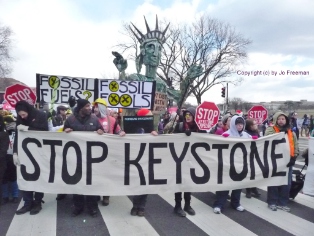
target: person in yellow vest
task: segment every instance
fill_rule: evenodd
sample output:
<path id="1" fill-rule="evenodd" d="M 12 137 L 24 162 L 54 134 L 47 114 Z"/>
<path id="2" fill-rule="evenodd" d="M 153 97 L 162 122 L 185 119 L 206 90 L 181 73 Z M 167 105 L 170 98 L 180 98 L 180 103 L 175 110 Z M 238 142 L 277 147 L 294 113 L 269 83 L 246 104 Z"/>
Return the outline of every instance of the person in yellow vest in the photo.
<path id="1" fill-rule="evenodd" d="M 267 128 L 265 132 L 265 136 L 281 132 L 285 132 L 287 136 L 289 141 L 290 153 L 290 160 L 288 164 L 287 162 L 287 167 L 289 167 L 288 178 L 288 185 L 276 186 L 269 186 L 267 192 L 267 200 L 268 206 L 272 211 L 276 211 L 278 208 L 289 213 L 290 209 L 287 205 L 289 198 L 289 194 L 291 186 L 292 176 L 292 167 L 295 163 L 297 157 L 299 153 L 298 143 L 296 135 L 291 129 L 289 122 L 289 118 L 282 112 L 280 111 L 275 113 L 273 117 L 274 125 Z"/>

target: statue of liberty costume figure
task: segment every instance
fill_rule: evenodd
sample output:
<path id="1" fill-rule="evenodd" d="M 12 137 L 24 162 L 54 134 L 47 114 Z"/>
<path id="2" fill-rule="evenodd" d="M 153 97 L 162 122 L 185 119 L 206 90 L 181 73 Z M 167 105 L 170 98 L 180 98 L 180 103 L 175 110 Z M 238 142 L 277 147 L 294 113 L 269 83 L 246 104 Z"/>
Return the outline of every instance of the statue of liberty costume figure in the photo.
<path id="1" fill-rule="evenodd" d="M 136 74 L 132 74 L 126 77 L 125 75 L 125 71 L 127 67 L 127 61 L 120 54 L 116 52 L 112 52 L 115 57 L 113 61 L 115 65 L 119 72 L 119 79 L 131 81 L 156 81 L 156 91 L 162 93 L 167 94 L 168 99 L 172 99 L 177 103 L 179 108 L 183 104 L 179 104 L 185 100 L 188 88 L 191 84 L 194 78 L 199 77 L 202 73 L 203 69 L 200 65 L 195 65 L 191 66 L 187 72 L 187 76 L 183 81 L 180 86 L 180 90 L 176 90 L 172 87 L 168 87 L 165 81 L 158 77 L 156 74 L 161 58 L 162 45 L 166 42 L 166 33 L 170 24 L 170 22 L 162 32 L 159 28 L 157 15 L 156 18 L 156 22 L 155 29 L 151 30 L 144 15 L 144 17 L 147 33 L 143 34 L 132 22 L 133 30 L 131 26 L 130 27 L 131 31 L 140 43 L 140 54 L 136 58 L 136 66 L 137 72 Z M 125 113 L 128 115 L 134 115 L 135 113 L 134 109 L 130 109 Z M 146 68 L 145 75 L 140 74 L 143 63 Z"/>

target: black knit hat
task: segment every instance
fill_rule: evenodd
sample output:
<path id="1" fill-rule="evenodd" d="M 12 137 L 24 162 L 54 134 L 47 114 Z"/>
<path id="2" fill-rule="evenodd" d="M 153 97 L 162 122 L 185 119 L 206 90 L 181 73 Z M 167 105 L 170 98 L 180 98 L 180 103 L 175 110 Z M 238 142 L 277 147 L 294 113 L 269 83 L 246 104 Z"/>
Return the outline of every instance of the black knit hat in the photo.
<path id="1" fill-rule="evenodd" d="M 21 111 L 27 112 L 28 113 L 30 112 L 35 108 L 27 102 L 23 100 L 24 101 L 18 101 L 16 104 L 15 109 L 17 113 Z"/>
<path id="2" fill-rule="evenodd" d="M 88 100 L 84 99 L 78 99 L 77 102 L 77 112 L 79 112 L 86 104 L 90 104 L 90 102 Z"/>
<path id="3" fill-rule="evenodd" d="M 237 117 L 235 121 L 235 125 L 239 124 L 243 124 L 244 126 L 244 119 L 241 117 Z"/>

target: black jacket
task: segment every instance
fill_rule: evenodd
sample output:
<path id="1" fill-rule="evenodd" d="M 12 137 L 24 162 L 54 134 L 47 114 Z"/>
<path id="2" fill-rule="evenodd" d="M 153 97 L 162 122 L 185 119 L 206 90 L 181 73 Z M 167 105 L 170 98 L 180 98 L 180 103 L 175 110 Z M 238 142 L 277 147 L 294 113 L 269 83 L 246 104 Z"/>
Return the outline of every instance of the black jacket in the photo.
<path id="1" fill-rule="evenodd" d="M 16 123 L 16 127 L 17 126 L 21 124 L 29 127 L 29 130 L 42 131 L 48 131 L 48 125 L 47 116 L 45 112 L 37 110 L 33 107 L 29 109 L 28 113 L 28 117 L 27 119 L 23 119 L 18 115 Z M 16 153 L 17 153 L 18 136 L 18 133 L 16 129 L 14 144 L 13 147 L 13 152 Z"/>
<path id="2" fill-rule="evenodd" d="M 80 115 L 76 112 L 67 118 L 64 124 L 63 130 L 67 129 L 65 128 L 70 128 L 74 131 L 96 131 L 99 129 L 103 130 L 103 128 L 98 119 L 94 114 L 92 114 L 88 116 L 83 118 L 79 116 Z"/>
<path id="3" fill-rule="evenodd" d="M 1 160 L 5 159 L 7 152 L 7 151 L 9 147 L 9 136 L 7 132 L 3 131 L 1 131 L 0 134 L 0 160 L 3 159 Z"/>

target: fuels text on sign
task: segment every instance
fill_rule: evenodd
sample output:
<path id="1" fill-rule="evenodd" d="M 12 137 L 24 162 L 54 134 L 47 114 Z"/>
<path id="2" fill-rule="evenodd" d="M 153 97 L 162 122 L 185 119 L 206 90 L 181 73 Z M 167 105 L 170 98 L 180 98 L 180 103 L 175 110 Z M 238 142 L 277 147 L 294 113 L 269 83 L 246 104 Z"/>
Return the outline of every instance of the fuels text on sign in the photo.
<path id="1" fill-rule="evenodd" d="M 29 104 L 34 105 L 36 102 L 36 96 L 32 90 L 32 89 L 24 85 L 19 84 L 15 84 L 6 88 L 5 94 L 4 97 L 7 102 L 13 107 L 15 107 L 16 103 L 19 101 L 24 100 L 28 102 Z"/>
<path id="2" fill-rule="evenodd" d="M 99 87 L 99 97 L 104 99 L 107 103 L 109 107 L 122 108 L 146 108 L 152 110 L 154 106 L 154 102 L 156 82 L 138 81 L 111 80 L 107 79 L 100 79 L 98 87 Z"/>
<path id="3" fill-rule="evenodd" d="M 49 103 L 52 101 L 57 104 L 63 103 L 67 103 L 70 96 L 74 96 L 77 99 L 81 98 L 87 100 L 91 102 L 95 101 L 95 87 L 96 81 L 95 79 L 76 77 L 62 76 L 52 75 L 36 74 L 37 99 L 37 102 L 44 101 Z"/>
<path id="4" fill-rule="evenodd" d="M 211 102 L 204 101 L 203 103 L 196 108 L 195 121 L 200 130 L 204 130 L 209 131 L 218 121 L 220 113 L 219 109 L 215 103 Z"/>
<path id="5" fill-rule="evenodd" d="M 255 105 L 257 106 L 253 106 L 248 112 L 248 118 L 251 119 L 255 119 L 258 125 L 262 124 L 268 117 L 268 111 L 264 106 L 260 105 Z"/>

